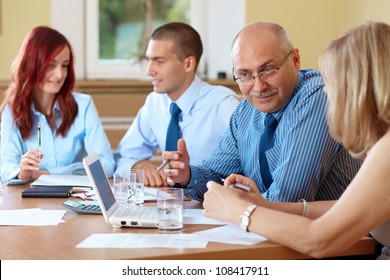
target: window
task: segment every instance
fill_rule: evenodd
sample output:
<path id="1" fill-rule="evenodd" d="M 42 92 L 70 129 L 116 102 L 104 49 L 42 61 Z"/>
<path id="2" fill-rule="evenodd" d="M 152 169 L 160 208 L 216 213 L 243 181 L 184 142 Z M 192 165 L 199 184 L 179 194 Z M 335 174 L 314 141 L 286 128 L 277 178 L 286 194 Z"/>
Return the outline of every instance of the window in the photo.
<path id="1" fill-rule="evenodd" d="M 145 68 L 146 64 L 144 57 L 150 35 L 155 28 L 170 21 L 179 21 L 190 23 L 189 14 L 190 4 L 190 0 L 88 0 L 86 8 L 87 12 L 87 44 L 89 52 L 87 54 L 87 74 L 88 78 L 101 78 L 105 77 L 120 78 L 142 78 L 145 74 Z"/>
<path id="2" fill-rule="evenodd" d="M 74 49 L 76 60 L 76 74 L 78 79 L 140 79 L 147 78 L 145 73 L 146 63 L 138 63 L 130 56 L 135 51 L 122 55 L 113 64 L 110 55 L 100 60 L 99 31 L 99 4 L 99 0 L 51 0 L 52 13 L 51 18 L 51 25 L 65 35 L 70 41 Z M 245 1 L 227 0 L 171 0 L 166 3 L 177 2 L 181 4 L 188 3 L 179 9 L 188 9 L 186 15 L 191 25 L 200 33 L 204 47 L 204 52 L 197 73 L 204 78 L 215 79 L 218 71 L 225 71 L 229 77 L 231 70 L 231 62 L 229 54 L 232 40 L 245 23 Z M 171 20 L 167 14 L 156 13 L 155 18 L 161 16 Z M 110 5 L 117 1 L 111 0 L 106 0 Z M 141 2 L 141 0 L 130 0 L 131 3 Z M 148 0 L 154 3 L 163 2 L 155 0 Z"/>
<path id="3" fill-rule="evenodd" d="M 131 62 L 144 58 L 149 38 L 154 29 L 163 24 L 173 21 L 178 21 L 190 24 L 189 16 L 190 0 L 141 0 L 137 1 L 127 0 L 99 0 L 99 30 L 99 60 L 118 60 L 125 59 Z"/>

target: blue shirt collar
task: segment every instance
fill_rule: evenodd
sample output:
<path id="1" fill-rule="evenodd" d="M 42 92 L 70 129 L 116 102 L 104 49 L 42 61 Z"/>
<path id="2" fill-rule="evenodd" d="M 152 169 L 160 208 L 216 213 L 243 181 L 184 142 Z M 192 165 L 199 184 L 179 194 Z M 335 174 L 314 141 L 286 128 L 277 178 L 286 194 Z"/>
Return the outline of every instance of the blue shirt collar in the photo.
<path id="1" fill-rule="evenodd" d="M 57 98 L 53 106 L 53 115 L 56 119 L 61 116 L 61 110 Z M 31 106 L 31 110 L 33 114 L 34 115 L 38 117 L 42 115 L 44 115 L 36 109 L 34 102 L 33 102 Z"/>

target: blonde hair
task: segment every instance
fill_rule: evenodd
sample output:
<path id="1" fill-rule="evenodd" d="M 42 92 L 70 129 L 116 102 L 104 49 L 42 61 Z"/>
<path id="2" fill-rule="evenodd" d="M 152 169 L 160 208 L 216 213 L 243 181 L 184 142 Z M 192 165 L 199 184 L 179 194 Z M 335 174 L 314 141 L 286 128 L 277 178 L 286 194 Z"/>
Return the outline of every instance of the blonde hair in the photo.
<path id="1" fill-rule="evenodd" d="M 324 78 L 329 98 L 328 112 L 327 117 L 330 131 L 333 137 L 344 145 L 350 151 L 351 155 L 357 158 L 364 158 L 370 149 L 386 132 L 390 125 L 390 27 L 387 23 L 375 22 L 368 23 L 349 30 L 343 36 L 332 41 L 320 58 L 319 65 Z"/>

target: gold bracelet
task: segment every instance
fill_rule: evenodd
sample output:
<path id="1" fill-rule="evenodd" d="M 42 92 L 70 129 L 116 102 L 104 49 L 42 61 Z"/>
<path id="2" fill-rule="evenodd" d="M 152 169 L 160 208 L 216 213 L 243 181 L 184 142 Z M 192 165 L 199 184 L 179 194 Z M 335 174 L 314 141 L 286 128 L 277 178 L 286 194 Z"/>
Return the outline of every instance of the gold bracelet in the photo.
<path id="1" fill-rule="evenodd" d="M 304 199 L 301 199 L 297 202 L 303 202 L 303 208 L 302 215 L 300 216 L 305 217 L 306 215 L 308 206 L 308 202 Z"/>

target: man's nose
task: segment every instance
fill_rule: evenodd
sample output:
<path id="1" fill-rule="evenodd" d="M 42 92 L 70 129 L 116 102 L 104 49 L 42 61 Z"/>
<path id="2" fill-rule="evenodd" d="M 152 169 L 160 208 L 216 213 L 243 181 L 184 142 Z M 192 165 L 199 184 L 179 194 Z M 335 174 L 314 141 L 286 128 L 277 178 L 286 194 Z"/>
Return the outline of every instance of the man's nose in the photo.
<path id="1" fill-rule="evenodd" d="M 268 86 L 268 83 L 261 78 L 261 76 L 256 76 L 254 79 L 253 89 L 256 91 L 261 92 L 265 90 Z"/>

